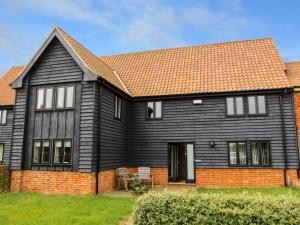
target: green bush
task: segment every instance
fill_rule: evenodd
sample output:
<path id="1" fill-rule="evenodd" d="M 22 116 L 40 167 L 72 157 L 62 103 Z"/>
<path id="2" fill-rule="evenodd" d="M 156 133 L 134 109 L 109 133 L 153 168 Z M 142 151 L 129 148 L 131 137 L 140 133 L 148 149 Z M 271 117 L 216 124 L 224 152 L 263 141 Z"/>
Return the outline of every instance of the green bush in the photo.
<path id="1" fill-rule="evenodd" d="M 9 191 L 10 175 L 8 165 L 4 164 L 0 165 L 0 193 L 7 192 Z"/>
<path id="2" fill-rule="evenodd" d="M 134 212 L 134 223 L 137 225 L 223 225 L 300 225 L 300 201 L 291 195 L 279 196 L 264 196 L 260 194 L 256 195 L 250 195 L 246 193 L 234 195 L 228 195 L 220 193 L 216 194 L 209 193 L 201 194 L 194 192 L 188 192 L 180 194 L 170 193 L 155 193 L 151 192 L 140 197 L 137 202 Z"/>

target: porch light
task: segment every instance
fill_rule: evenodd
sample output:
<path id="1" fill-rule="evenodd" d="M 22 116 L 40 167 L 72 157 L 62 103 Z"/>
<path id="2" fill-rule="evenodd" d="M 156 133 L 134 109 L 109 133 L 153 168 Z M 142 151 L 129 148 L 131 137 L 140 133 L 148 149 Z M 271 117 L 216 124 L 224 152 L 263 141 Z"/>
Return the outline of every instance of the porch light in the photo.
<path id="1" fill-rule="evenodd" d="M 215 142 L 213 140 L 209 140 L 209 143 L 210 147 L 214 147 L 215 146 Z"/>

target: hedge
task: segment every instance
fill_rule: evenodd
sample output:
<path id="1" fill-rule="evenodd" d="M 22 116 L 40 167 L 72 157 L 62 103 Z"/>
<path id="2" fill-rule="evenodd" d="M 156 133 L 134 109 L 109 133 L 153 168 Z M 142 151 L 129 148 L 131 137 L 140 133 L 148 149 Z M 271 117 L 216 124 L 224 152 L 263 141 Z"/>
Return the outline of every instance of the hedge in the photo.
<path id="1" fill-rule="evenodd" d="M 224 225 L 300 225 L 300 201 L 291 195 L 277 196 L 264 196 L 260 194 L 254 195 L 247 195 L 247 193 L 231 195 L 219 193 L 220 194 L 212 193 L 201 194 L 194 192 L 188 192 L 180 194 L 172 193 L 155 193 L 151 192 L 139 198 L 135 207 L 133 217 L 135 225 Z"/>
<path id="2" fill-rule="evenodd" d="M 0 193 L 6 192 L 10 191 L 9 190 L 10 175 L 8 165 L 4 164 L 1 164 L 0 167 Z"/>

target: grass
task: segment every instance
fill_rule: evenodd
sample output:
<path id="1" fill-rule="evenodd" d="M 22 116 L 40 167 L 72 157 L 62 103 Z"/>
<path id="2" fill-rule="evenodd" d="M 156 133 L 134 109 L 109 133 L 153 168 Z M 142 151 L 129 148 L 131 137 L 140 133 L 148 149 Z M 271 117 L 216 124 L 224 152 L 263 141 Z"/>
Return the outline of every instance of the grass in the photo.
<path id="1" fill-rule="evenodd" d="M 292 195 L 295 197 L 300 199 L 300 190 L 297 189 L 292 187 L 287 188 L 283 187 L 280 187 L 276 188 L 241 188 L 221 189 L 201 189 L 203 188 L 197 189 L 198 194 L 199 193 L 217 193 L 232 194 L 236 194 L 246 192 L 251 195 L 254 195 L 259 193 L 265 195 L 277 196 L 282 195 Z"/>
<path id="2" fill-rule="evenodd" d="M 83 196 L 85 197 L 75 196 L 46 195 L 27 193 L 12 193 L 10 194 L 4 194 L 0 195 L 0 220 L 1 225 L 48 225 L 52 224 L 67 225 L 88 225 L 92 224 L 103 225 L 109 225 L 118 224 L 119 221 L 127 217 L 131 213 L 135 198 L 131 197 L 120 197 L 98 196 Z"/>

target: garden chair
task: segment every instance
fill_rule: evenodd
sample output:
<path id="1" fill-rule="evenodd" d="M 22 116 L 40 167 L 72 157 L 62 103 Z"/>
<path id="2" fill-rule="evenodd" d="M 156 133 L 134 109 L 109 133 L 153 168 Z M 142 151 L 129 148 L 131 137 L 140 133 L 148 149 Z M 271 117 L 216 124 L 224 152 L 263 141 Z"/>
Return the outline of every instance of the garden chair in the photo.
<path id="1" fill-rule="evenodd" d="M 128 190 L 128 184 L 129 182 L 134 180 L 135 178 L 131 176 L 131 174 L 129 173 L 127 168 L 125 167 L 119 167 L 121 168 L 117 168 L 116 171 L 118 182 L 118 184 L 117 189 L 119 190 L 121 183 L 122 182 L 124 183 L 124 187 L 127 192 Z"/>
<path id="2" fill-rule="evenodd" d="M 151 188 L 153 188 L 153 176 L 151 175 L 151 171 L 150 167 L 138 167 L 138 175 L 137 179 L 141 181 L 142 182 L 144 181 L 149 182 L 150 180 L 151 184 Z"/>

